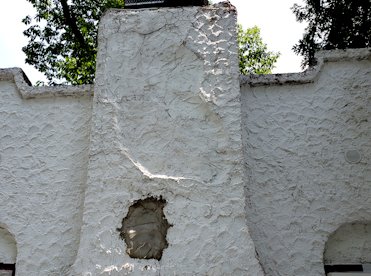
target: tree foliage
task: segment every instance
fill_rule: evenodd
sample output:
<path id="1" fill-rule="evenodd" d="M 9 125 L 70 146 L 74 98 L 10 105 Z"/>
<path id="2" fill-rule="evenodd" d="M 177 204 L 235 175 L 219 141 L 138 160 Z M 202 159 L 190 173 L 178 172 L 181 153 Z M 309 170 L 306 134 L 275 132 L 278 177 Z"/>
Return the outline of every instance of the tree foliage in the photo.
<path id="1" fill-rule="evenodd" d="M 29 40 L 28 45 L 22 48 L 26 55 L 26 63 L 32 65 L 41 72 L 44 73 L 50 84 L 70 83 L 73 84 L 85 84 L 94 82 L 96 53 L 97 49 L 97 27 L 99 19 L 104 11 L 109 8 L 116 8 L 123 7 L 125 1 L 119 0 L 26 0 L 32 3 L 36 11 L 36 16 L 32 19 L 29 15 L 22 20 L 29 28 L 23 32 Z"/>
<path id="2" fill-rule="evenodd" d="M 279 56 L 279 53 L 276 53 L 268 51 L 266 44 L 264 44 L 260 35 L 260 30 L 257 26 L 243 30 L 242 26 L 238 24 L 237 37 L 238 35 L 239 57 L 239 61 L 240 73 L 245 75 L 250 74 L 270 74 Z"/>
<path id="3" fill-rule="evenodd" d="M 37 13 L 32 19 L 29 15 L 22 20 L 28 27 L 23 34 L 29 39 L 28 43 L 23 49 L 26 55 L 26 63 L 32 65 L 46 76 L 49 85 L 66 84 L 72 84 L 76 85 L 93 83 L 95 74 L 97 43 L 97 32 L 99 20 L 105 10 L 109 8 L 121 8 L 125 5 L 123 0 L 26 0 L 32 3 Z M 240 59 L 240 70 L 242 74 L 254 73 L 259 74 L 270 73 L 279 55 L 268 51 L 260 36 L 260 30 L 256 27 L 244 31 L 241 26 L 238 26 L 238 41 L 240 49 L 239 55 Z"/>
<path id="4" fill-rule="evenodd" d="M 305 0 L 305 6 L 295 4 L 292 9 L 298 21 L 301 22 L 305 21 L 309 23 L 302 38 L 293 48 L 296 53 L 304 56 L 303 67 L 307 65 L 315 65 L 315 60 L 314 55 L 317 50 L 322 49 L 328 50 L 333 49 L 359 48 L 371 46 L 371 0 Z"/>

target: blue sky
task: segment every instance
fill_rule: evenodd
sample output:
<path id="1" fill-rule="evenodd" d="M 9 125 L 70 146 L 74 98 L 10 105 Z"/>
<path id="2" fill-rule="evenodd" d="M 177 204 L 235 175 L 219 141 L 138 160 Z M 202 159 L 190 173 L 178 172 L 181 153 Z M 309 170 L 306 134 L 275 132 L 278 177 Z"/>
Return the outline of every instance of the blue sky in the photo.
<path id="1" fill-rule="evenodd" d="M 269 50 L 281 52 L 281 56 L 276 65 L 275 73 L 296 72 L 301 71 L 300 67 L 301 57 L 295 55 L 290 48 L 301 38 L 305 25 L 296 22 L 295 17 L 290 9 L 294 3 L 301 3 L 302 0 L 233 0 L 229 1 L 238 8 L 238 21 L 246 28 L 256 25 L 261 28 L 261 34 L 265 43 L 268 45 Z M 0 11 L 0 68 L 15 67 L 21 67 L 33 83 L 43 79 L 43 75 L 32 67 L 24 63 L 25 57 L 21 49 L 27 44 L 27 40 L 22 33 L 25 27 L 21 21 L 26 15 L 33 14 L 34 12 L 31 4 L 25 0 L 2 0 Z M 212 2 L 220 2 L 216 0 Z"/>

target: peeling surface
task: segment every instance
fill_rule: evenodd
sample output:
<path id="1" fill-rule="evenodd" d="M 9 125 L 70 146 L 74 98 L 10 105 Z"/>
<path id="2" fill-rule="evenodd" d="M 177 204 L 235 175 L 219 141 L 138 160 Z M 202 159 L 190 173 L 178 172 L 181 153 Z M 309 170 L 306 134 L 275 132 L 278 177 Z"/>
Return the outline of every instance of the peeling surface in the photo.
<path id="1" fill-rule="evenodd" d="M 242 172 L 242 146 L 240 133 L 241 121 L 236 36 L 236 15 L 229 3 L 215 5 L 217 6 L 134 10 L 113 10 L 105 15 L 100 24 L 99 46 L 93 116 L 88 183 L 85 197 L 84 218 L 79 254 L 74 267 L 74 274 L 111 275 L 263 275 L 255 254 L 254 246 L 246 226 Z M 127 248 L 117 234 L 116 228 L 121 227 L 122 214 L 133 202 L 148 197 L 161 197 L 167 202 L 164 213 L 171 227 L 167 233 L 168 247 L 163 253 L 161 260 L 132 259 L 126 252 Z"/>
<path id="2" fill-rule="evenodd" d="M 118 229 L 121 238 L 125 241 L 126 247 L 126 251 L 131 258 L 146 259 L 153 259 L 160 260 L 163 254 L 163 250 L 168 247 L 168 243 L 166 237 L 168 229 L 172 226 L 168 222 L 164 214 L 163 210 L 167 202 L 161 198 L 158 199 L 151 197 L 141 200 L 139 200 L 129 207 L 128 213 L 122 222 L 122 227 Z"/>
<path id="3" fill-rule="evenodd" d="M 94 99 L 91 86 L 32 87 L 20 68 L 0 69 L 0 262 L 17 262 L 17 275 L 59 276 L 64 275 L 180 275 L 323 276 L 324 254 L 326 263 L 351 262 L 370 262 L 369 225 L 364 223 L 371 221 L 371 141 L 371 90 L 370 49 L 325 52 L 319 54 L 318 65 L 304 73 L 241 77 L 239 81 L 234 7 L 226 2 L 207 7 L 136 10 L 111 10 L 102 20 L 100 28 L 97 75 Z M 167 234 L 168 246 L 160 259 L 132 259 L 126 252 L 128 248 L 118 235 L 117 228 L 121 227 L 123 215 L 135 201 L 149 197 L 164 198 L 167 204 L 162 209 L 171 227 Z M 241 100 L 242 104 L 242 143 L 241 138 Z"/>
<path id="4" fill-rule="evenodd" d="M 322 68 L 314 84 L 251 87 L 247 85 L 242 85 L 243 136 L 247 179 L 246 186 L 247 216 L 252 236 L 263 267 L 267 276 L 290 276 L 303 275 L 324 276 L 323 252 L 329 236 L 342 224 L 356 222 L 367 222 L 371 220 L 371 172 L 370 168 L 371 146 L 371 82 L 371 62 L 365 53 L 369 53 L 369 49 L 360 49 L 358 55 L 356 50 L 345 51 L 350 55 L 341 57 L 344 51 L 328 53 L 329 59 Z M 347 162 L 348 151 L 357 151 L 363 157 L 355 162 Z"/>
<path id="5" fill-rule="evenodd" d="M 371 264 L 371 224 L 365 222 L 361 223 L 357 222 L 343 225 L 333 233 L 330 236 L 326 244 L 324 254 L 324 261 L 325 265 L 348 264 Z"/>

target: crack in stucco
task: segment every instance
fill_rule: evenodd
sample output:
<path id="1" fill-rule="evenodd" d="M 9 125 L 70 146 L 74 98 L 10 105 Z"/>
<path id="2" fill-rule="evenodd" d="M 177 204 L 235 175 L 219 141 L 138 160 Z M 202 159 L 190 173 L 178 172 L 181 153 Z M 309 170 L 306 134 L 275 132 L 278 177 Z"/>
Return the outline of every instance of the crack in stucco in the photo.
<path id="1" fill-rule="evenodd" d="M 120 145 L 120 151 L 142 174 L 146 177 L 150 179 L 154 179 L 171 180 L 178 182 L 181 180 L 193 180 L 188 178 L 182 177 L 171 176 L 158 174 L 153 174 L 145 167 L 139 162 L 133 159 L 127 151 Z"/>
<path id="2" fill-rule="evenodd" d="M 119 142 L 120 138 L 120 127 L 118 121 L 118 117 L 117 115 L 119 108 L 116 102 L 102 99 L 99 102 L 111 105 L 113 110 L 112 115 L 112 123 L 113 123 L 112 127 L 115 133 L 115 143 L 116 143 L 120 153 L 133 164 L 135 168 L 139 170 L 143 175 L 149 179 L 153 179 L 168 180 L 174 181 L 178 183 L 182 180 L 189 180 L 194 181 L 199 183 L 203 183 L 202 181 L 190 178 L 183 177 L 179 176 L 171 176 L 163 174 L 154 174 L 149 171 L 142 163 L 134 159 L 127 149 Z"/>
<path id="3" fill-rule="evenodd" d="M 235 15 L 224 9 L 190 7 L 176 13 L 163 8 L 152 12 L 142 10 L 140 19 L 129 11 L 118 12 L 116 22 L 108 17 L 100 22 L 106 23 L 101 33 L 110 32 L 99 48 L 110 52 L 99 55 L 95 101 L 93 140 L 90 150 L 90 186 L 87 192 L 89 200 L 85 206 L 85 224 L 79 259 L 83 264 L 76 268 L 78 272 L 90 269 L 96 273 L 121 275 L 125 270 L 118 272 L 123 263 L 132 263 L 136 274 L 140 275 L 145 267 L 142 261 L 130 258 L 127 254 L 111 253 L 117 248 L 122 248 L 122 242 L 111 236 L 112 225 L 118 226 L 117 219 L 130 202 L 150 196 L 161 196 L 170 202 L 165 211 L 171 223 L 176 225 L 169 233 L 169 246 L 160 262 L 150 262 L 159 270 L 152 274 L 161 275 L 177 274 L 181 270 L 183 274 L 234 275 L 264 275 L 254 253 L 254 247 L 244 219 L 241 171 L 240 109 L 237 54 L 235 42 Z M 142 35 L 125 31 L 141 23 L 140 28 L 149 23 L 159 27 L 164 21 L 164 15 L 167 20 L 166 25 L 157 33 Z M 110 31 L 118 25 L 124 26 L 117 33 Z M 95 252 L 103 245 L 111 252 L 102 251 Z M 206 92 L 205 96 L 200 94 L 200 89 Z M 213 266 L 203 266 L 211 261 Z M 216 14 L 215 21 L 210 20 Z"/>

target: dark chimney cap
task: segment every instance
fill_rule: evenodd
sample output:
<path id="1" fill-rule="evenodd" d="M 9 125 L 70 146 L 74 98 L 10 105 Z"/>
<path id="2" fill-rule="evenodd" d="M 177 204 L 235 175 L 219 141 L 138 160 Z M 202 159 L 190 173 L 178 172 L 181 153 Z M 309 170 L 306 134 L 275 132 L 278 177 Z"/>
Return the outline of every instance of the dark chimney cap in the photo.
<path id="1" fill-rule="evenodd" d="M 168 7 L 187 6 L 204 6 L 208 4 L 208 0 L 125 0 L 125 8 L 140 8 L 161 7 Z"/>

